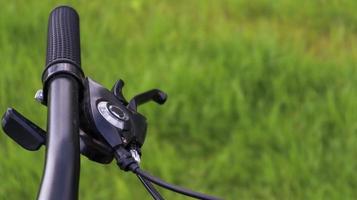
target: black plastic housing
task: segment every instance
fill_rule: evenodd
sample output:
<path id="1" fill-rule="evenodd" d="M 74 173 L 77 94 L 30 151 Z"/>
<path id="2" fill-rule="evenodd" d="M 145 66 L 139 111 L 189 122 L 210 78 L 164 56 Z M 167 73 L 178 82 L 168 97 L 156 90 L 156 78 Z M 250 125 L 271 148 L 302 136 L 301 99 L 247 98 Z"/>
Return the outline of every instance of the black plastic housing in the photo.
<path id="1" fill-rule="evenodd" d="M 82 130 L 96 139 L 100 141 L 105 141 L 112 149 L 120 145 L 136 145 L 141 148 L 145 140 L 147 124 L 144 116 L 134 111 L 130 110 L 111 92 L 99 84 L 89 78 L 87 78 L 85 82 L 84 97 L 82 102 L 81 115 L 80 121 Z M 108 102 L 108 105 L 112 105 L 120 109 L 127 116 L 127 120 L 117 120 L 122 122 L 123 126 L 120 128 L 116 127 L 106 120 L 100 112 L 98 106 L 100 102 Z"/>

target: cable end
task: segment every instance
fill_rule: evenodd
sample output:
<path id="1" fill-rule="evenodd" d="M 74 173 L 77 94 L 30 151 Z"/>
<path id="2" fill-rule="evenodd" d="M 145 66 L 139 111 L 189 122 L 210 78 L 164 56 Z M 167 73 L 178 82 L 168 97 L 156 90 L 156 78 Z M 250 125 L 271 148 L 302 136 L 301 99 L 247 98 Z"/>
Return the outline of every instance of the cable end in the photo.
<path id="1" fill-rule="evenodd" d="M 139 166 L 136 160 L 132 157 L 131 153 L 128 152 L 125 148 L 121 147 L 120 147 L 116 149 L 114 153 L 115 159 L 117 160 L 117 164 L 120 168 L 121 169 L 125 171 L 131 171 L 135 173 Z"/>

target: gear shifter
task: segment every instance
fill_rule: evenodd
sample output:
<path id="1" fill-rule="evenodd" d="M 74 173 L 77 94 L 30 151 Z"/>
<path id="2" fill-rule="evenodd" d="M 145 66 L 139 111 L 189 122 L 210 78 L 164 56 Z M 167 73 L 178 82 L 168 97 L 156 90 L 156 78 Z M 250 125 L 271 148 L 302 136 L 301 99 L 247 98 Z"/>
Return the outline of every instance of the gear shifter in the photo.
<path id="1" fill-rule="evenodd" d="M 82 106 L 82 111 L 83 116 L 79 126 L 87 133 L 93 137 L 108 144 L 111 148 L 115 149 L 122 146 L 128 149 L 135 148 L 140 152 L 140 148 L 143 144 L 145 140 L 147 125 L 146 119 L 144 116 L 137 112 L 137 106 L 153 99 L 160 102 L 161 104 L 165 102 L 166 98 L 166 94 L 159 90 L 155 89 L 145 93 L 135 96 L 128 104 L 122 93 L 122 88 L 125 83 L 121 80 L 117 81 L 111 91 L 108 90 L 88 77 L 85 82 L 85 88 Z"/>
<path id="2" fill-rule="evenodd" d="M 129 152 L 136 156 L 136 160 L 140 160 L 140 156 L 141 152 L 140 147 L 144 144 L 146 133 L 147 123 L 145 117 L 136 111 L 137 106 L 147 102 L 153 99 L 161 104 L 165 102 L 167 95 L 160 90 L 154 89 L 136 96 L 128 103 L 122 93 L 122 88 L 124 84 L 123 80 L 118 80 L 113 87 L 111 92 L 89 78 L 85 79 L 85 87 L 83 100 L 81 106 L 81 110 L 82 116 L 80 122 L 80 146 L 81 154 L 87 157 L 91 160 L 101 163 L 110 163 L 113 159 L 113 151 L 120 146 L 124 148 Z M 28 119 L 12 108 L 8 108 L 2 119 L 2 126 L 5 133 L 17 143 L 24 148 L 31 151 L 37 150 L 43 145 L 45 145 L 46 136 L 46 132 Z M 36 99 L 41 101 L 43 99 Z"/>

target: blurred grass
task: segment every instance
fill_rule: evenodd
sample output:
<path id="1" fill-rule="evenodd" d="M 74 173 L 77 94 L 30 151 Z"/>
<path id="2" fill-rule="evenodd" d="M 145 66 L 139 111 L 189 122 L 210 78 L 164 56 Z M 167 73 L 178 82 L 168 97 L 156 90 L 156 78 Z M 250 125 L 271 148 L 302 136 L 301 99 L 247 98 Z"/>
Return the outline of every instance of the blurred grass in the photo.
<path id="1" fill-rule="evenodd" d="M 229 199 L 354 199 L 357 195 L 356 159 L 357 155 L 357 45 L 357 1 L 335 0 L 299 1 L 269 0 L 173 1 L 106 1 L 28 1 L 22 0 L 8 1 L 0 0 L 0 110 L 5 111 L 7 106 L 13 106 L 44 128 L 46 123 L 46 109 L 31 100 L 36 90 L 41 87 L 40 77 L 44 64 L 48 15 L 51 9 L 60 4 L 69 4 L 77 9 L 81 18 L 81 37 L 83 69 L 87 75 L 109 87 L 120 77 L 126 81 L 125 95 L 130 97 L 138 92 L 155 87 L 163 89 L 169 94 L 169 101 L 162 107 L 148 105 L 140 109 L 149 119 L 148 137 L 143 149 L 143 168 L 168 181 L 200 191 L 217 195 Z M 2 133 L 0 139 L 0 199 L 35 199 L 41 177 L 44 159 L 44 149 L 36 153 L 23 150 Z M 80 189 L 80 199 L 151 199 L 134 176 L 120 172 L 114 164 L 103 166 L 82 158 Z M 168 199 L 183 199 L 177 195 L 163 191 L 164 196 Z"/>

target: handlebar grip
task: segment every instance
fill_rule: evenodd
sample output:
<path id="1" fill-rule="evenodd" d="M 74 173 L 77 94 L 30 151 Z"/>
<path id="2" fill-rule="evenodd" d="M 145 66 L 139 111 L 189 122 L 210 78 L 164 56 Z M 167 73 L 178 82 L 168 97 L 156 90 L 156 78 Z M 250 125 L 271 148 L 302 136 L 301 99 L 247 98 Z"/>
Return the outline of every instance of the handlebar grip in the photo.
<path id="1" fill-rule="evenodd" d="M 79 24 L 79 17 L 77 13 L 73 8 L 66 6 L 61 6 L 56 8 L 51 12 L 48 23 L 47 53 L 46 56 L 46 67 L 50 66 L 57 63 L 70 63 L 74 65 L 79 68 L 81 67 L 80 45 Z"/>

